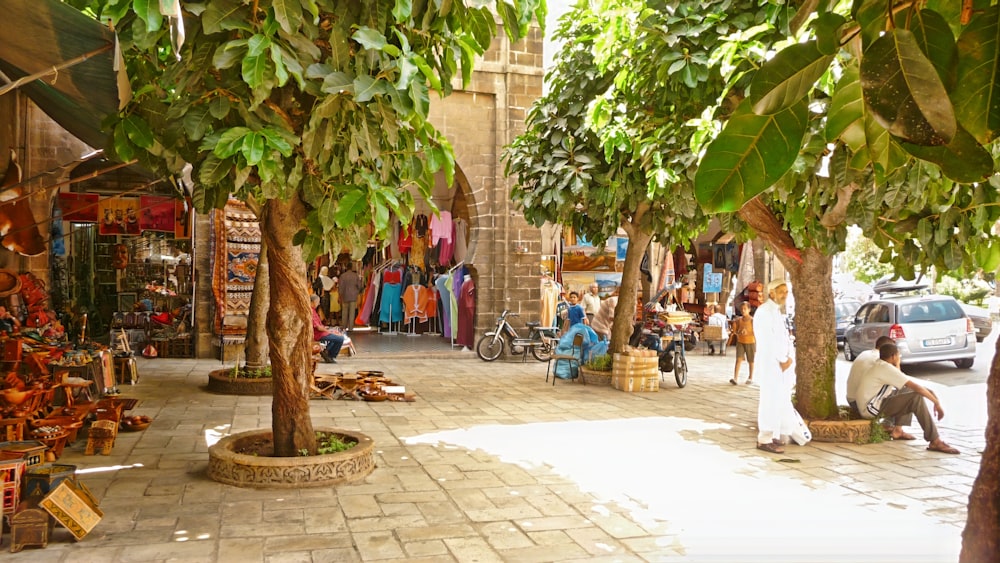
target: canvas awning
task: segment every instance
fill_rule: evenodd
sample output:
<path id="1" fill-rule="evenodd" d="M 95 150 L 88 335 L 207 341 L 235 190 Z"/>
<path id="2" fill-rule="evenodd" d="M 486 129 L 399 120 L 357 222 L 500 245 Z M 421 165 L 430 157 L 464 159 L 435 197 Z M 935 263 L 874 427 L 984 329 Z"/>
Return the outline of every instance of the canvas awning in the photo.
<path id="1" fill-rule="evenodd" d="M 102 148 L 107 145 L 108 133 L 101 130 L 101 120 L 122 108 L 131 95 L 123 64 L 114 64 L 121 56 L 116 53 L 114 33 L 106 26 L 59 0 L 4 0 L 0 23 L 0 71 L 15 83 L 24 78 L 26 83 L 16 86 L 27 95 L 48 115 L 70 133 L 92 147 Z M 0 93 L 10 90 L 14 83 L 0 84 Z M 44 73 L 42 79 L 30 80 L 32 75 Z"/>

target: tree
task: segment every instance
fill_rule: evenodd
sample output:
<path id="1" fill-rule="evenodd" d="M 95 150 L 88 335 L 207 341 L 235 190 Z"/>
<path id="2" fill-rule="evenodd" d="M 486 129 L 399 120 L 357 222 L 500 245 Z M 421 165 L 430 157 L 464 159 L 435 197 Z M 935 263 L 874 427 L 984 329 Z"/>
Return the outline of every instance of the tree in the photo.
<path id="1" fill-rule="evenodd" d="M 123 160 L 138 159 L 143 165 L 162 174 L 176 174 L 189 162 L 198 181 L 194 196 L 195 208 L 202 212 L 223 206 L 230 196 L 257 205 L 269 269 L 270 297 L 267 325 L 273 379 L 272 426 L 276 456 L 293 456 L 303 449 L 315 454 L 316 444 L 308 409 L 308 377 L 312 343 L 305 259 L 339 250 L 342 239 L 356 237 L 371 224 L 383 236 L 389 229 L 390 211 L 406 221 L 412 216 L 413 198 L 405 188 L 415 184 L 424 198 L 429 197 L 435 171 L 442 170 L 450 186 L 455 166 L 450 145 L 427 120 L 431 89 L 443 96 L 452 92 L 452 78 L 470 79 L 475 58 L 484 52 L 498 30 L 487 0 L 389 2 L 377 0 L 210 0 L 183 4 L 142 0 L 70 0 L 75 5 L 113 23 L 118 33 L 135 95 L 126 108 L 107 122 L 114 132 L 114 153 Z M 544 0 L 507 0 L 494 3 L 510 40 L 523 37 L 534 15 L 544 22 Z M 184 32 L 175 24 L 182 17 Z"/>
<path id="2" fill-rule="evenodd" d="M 555 36 L 566 42 L 547 78 L 548 93 L 536 102 L 528 114 L 526 129 L 504 153 L 507 173 L 518 177 L 512 194 L 528 221 L 536 225 L 552 222 L 570 226 L 599 245 L 623 228 L 630 239 L 610 344 L 611 352 L 623 351 L 631 333 L 641 260 L 650 240 L 685 246 L 707 227 L 707 217 L 695 203 L 692 180 L 696 156 L 689 148 L 699 131 L 688 124 L 726 91 L 720 62 L 711 54 L 723 44 L 723 36 L 749 24 L 744 10 L 756 7 L 754 1 L 689 3 L 604 0 L 582 3 L 563 17 Z M 660 23 L 670 7 L 676 8 L 677 27 L 666 33 Z M 642 95 L 615 86 L 621 83 L 641 83 L 647 87 Z M 660 53 L 671 59 L 669 69 L 652 63 Z"/>
<path id="3" fill-rule="evenodd" d="M 857 223 L 882 250 L 881 261 L 893 263 L 898 274 L 910 279 L 918 268 L 949 272 L 993 271 L 1000 260 L 1000 244 L 990 233 L 998 215 L 1000 179 L 994 174 L 995 141 L 1000 124 L 1000 84 L 993 78 L 1000 61 L 1000 7 L 988 3 L 902 2 L 867 0 L 854 3 L 850 14 L 836 12 L 829 5 L 805 1 L 792 22 L 813 21 L 808 31 L 800 36 L 800 25 L 792 25 L 788 44 L 771 58 L 744 84 L 736 83 L 732 95 L 741 100 L 720 134 L 707 147 L 695 181 L 699 202 L 712 212 L 734 212 L 768 242 L 791 272 L 797 294 L 798 355 L 796 406 L 807 416 L 825 416 L 833 406 L 831 295 L 825 282 L 831 255 L 842 248 L 845 226 Z M 996 388 L 1000 372 L 995 359 L 990 378 L 988 442 L 979 477 L 972 493 L 962 561 L 995 561 L 1000 547 L 1000 475 L 997 471 L 1000 395 Z"/>

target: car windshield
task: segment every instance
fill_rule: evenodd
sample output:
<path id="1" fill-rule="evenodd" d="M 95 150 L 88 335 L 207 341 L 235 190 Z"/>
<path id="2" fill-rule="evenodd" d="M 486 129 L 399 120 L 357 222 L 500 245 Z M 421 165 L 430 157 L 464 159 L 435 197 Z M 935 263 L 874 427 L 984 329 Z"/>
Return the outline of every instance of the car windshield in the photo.
<path id="1" fill-rule="evenodd" d="M 854 315 L 857 311 L 860 304 L 856 303 L 835 303 L 835 314 L 837 318 L 849 317 Z"/>
<path id="2" fill-rule="evenodd" d="M 923 301 L 914 303 L 901 305 L 899 323 L 906 323 L 937 322 L 959 319 L 966 316 L 960 306 L 955 301 Z"/>

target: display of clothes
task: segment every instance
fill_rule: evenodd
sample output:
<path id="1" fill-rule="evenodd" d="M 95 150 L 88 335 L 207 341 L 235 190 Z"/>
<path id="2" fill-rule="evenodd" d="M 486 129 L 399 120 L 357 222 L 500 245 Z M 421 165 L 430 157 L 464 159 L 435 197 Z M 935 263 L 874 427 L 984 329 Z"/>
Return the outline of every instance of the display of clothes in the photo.
<path id="1" fill-rule="evenodd" d="M 543 276 L 541 283 L 541 296 L 540 319 L 541 326 L 546 327 L 555 326 L 557 322 L 556 308 L 559 302 L 559 297 L 562 290 L 562 286 L 548 276 Z"/>
<path id="2" fill-rule="evenodd" d="M 457 301 L 458 307 L 458 321 L 457 325 L 458 331 L 455 339 L 456 343 L 469 348 L 473 348 L 475 344 L 475 326 L 476 292 L 475 283 L 470 275 L 464 275 Z"/>

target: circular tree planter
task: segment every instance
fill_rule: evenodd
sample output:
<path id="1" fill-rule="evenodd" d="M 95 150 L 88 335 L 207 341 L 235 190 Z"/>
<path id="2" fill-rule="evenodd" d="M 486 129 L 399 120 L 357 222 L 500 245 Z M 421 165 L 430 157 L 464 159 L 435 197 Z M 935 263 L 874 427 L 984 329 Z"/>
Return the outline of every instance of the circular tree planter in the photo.
<path id="1" fill-rule="evenodd" d="M 258 429 L 227 436 L 209 448 L 209 461 L 208 474 L 211 479 L 223 483 L 240 487 L 261 488 L 296 488 L 329 486 L 361 479 L 373 471 L 375 465 L 373 440 L 365 434 L 335 428 L 317 427 L 316 431 L 334 434 L 346 442 L 356 442 L 355 446 L 342 452 L 311 456 L 283 457 L 273 457 L 272 431 L 268 429 Z M 255 451 L 258 455 L 237 452 Z"/>
<path id="2" fill-rule="evenodd" d="M 248 378 L 232 377 L 232 368 L 212 370 L 209 374 L 208 390 L 216 393 L 234 395 L 257 395 L 261 396 L 273 394 L 272 378 L 268 377 Z"/>

